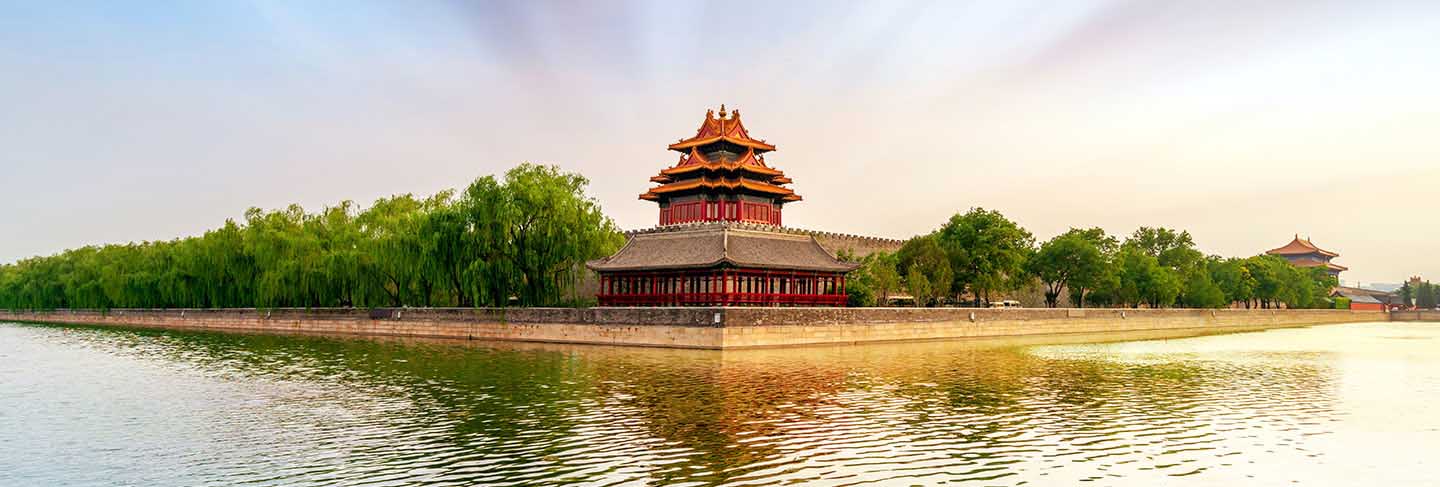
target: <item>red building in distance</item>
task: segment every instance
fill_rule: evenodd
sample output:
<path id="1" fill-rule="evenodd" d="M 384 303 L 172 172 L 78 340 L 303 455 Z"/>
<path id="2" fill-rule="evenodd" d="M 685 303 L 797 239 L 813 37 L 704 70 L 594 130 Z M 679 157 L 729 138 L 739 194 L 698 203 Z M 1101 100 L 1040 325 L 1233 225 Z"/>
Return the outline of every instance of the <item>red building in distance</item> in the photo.
<path id="1" fill-rule="evenodd" d="M 659 204 L 658 227 L 631 233 L 627 244 L 613 255 L 586 264 L 599 274 L 600 288 L 597 296 L 600 306 L 842 306 L 846 304 L 845 274 L 859 265 L 838 260 L 810 234 L 781 229 L 783 205 L 802 199 L 786 186 L 792 182 L 783 172 L 768 166 L 763 155 L 776 149 L 774 145 L 751 137 L 741 122 L 738 111 L 729 112 L 722 106 L 718 114 L 708 110 L 695 136 L 670 144 L 667 149 L 681 153 L 677 163 L 650 179 L 657 185 L 638 197 Z"/>
<path id="2" fill-rule="evenodd" d="M 1349 268 L 1332 263 L 1332 259 L 1340 254 L 1319 248 L 1308 239 L 1300 239 L 1297 233 L 1293 240 L 1285 246 L 1267 251 L 1266 254 L 1283 257 L 1293 265 L 1304 268 L 1323 267 L 1330 276 L 1338 277 L 1339 273 Z"/>

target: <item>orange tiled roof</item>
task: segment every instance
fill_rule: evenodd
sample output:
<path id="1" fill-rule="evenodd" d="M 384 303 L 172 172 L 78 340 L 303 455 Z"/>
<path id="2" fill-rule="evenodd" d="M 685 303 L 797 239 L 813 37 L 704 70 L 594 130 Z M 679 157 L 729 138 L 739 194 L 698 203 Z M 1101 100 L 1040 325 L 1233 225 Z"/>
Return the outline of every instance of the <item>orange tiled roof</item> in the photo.
<path id="1" fill-rule="evenodd" d="M 1300 239 L 1297 234 L 1291 242 L 1284 246 L 1265 252 L 1271 255 L 1299 255 L 1315 253 L 1332 257 L 1338 257 L 1339 254 L 1318 248 L 1308 239 Z"/>
<path id="2" fill-rule="evenodd" d="M 1325 267 L 1328 269 L 1336 271 L 1345 271 L 1349 269 L 1347 267 L 1332 263 L 1310 258 L 1302 258 L 1289 261 L 1291 264 L 1297 267 L 1307 268 L 1312 267 Z"/>
<path id="3" fill-rule="evenodd" d="M 681 140 L 668 146 L 670 150 L 686 151 L 689 149 L 720 141 L 725 141 L 761 152 L 776 150 L 774 146 L 763 141 L 751 138 L 742 124 L 738 110 L 730 112 L 727 117 L 727 112 L 723 105 L 717 118 L 713 110 L 707 110 L 706 117 L 695 136 Z"/>
<path id="4" fill-rule="evenodd" d="M 753 149 L 747 150 L 746 154 L 733 161 L 713 160 L 706 158 L 703 154 L 692 148 L 691 152 L 682 156 L 679 162 L 673 167 L 662 170 L 661 175 L 671 176 L 683 174 L 701 170 L 719 170 L 723 169 L 734 170 L 741 169 L 763 175 L 770 176 L 783 176 L 783 172 L 767 167 L 762 159 Z"/>
<path id="5" fill-rule="evenodd" d="M 665 184 L 658 186 L 643 194 L 638 198 L 648 200 L 658 200 L 660 196 L 666 193 L 671 193 L 700 188 L 709 189 L 746 189 L 758 192 L 777 196 L 786 201 L 798 201 L 802 198 L 795 194 L 792 190 L 772 184 L 741 178 L 697 178 L 693 179 Z"/>

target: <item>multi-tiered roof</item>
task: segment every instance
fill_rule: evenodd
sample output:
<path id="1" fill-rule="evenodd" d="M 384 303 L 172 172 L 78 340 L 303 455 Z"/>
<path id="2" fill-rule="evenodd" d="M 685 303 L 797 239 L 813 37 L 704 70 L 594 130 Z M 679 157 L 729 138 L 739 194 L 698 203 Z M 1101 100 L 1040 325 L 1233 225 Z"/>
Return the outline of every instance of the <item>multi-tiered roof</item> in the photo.
<path id="1" fill-rule="evenodd" d="M 588 262 L 586 266 L 599 274 L 598 302 L 603 306 L 736 306 L 740 305 L 791 306 L 842 306 L 847 303 L 846 274 L 859 264 L 841 261 L 822 246 L 813 234 L 787 231 L 781 226 L 781 206 L 802 199 L 784 185 L 792 182 L 784 173 L 767 165 L 763 154 L 775 150 L 775 146 L 750 136 L 741 121 L 739 111 L 729 112 L 722 106 L 717 114 L 709 110 L 696 135 L 667 146 L 681 154 L 679 161 L 650 180 L 658 184 L 639 197 L 659 204 L 659 226 L 652 230 L 631 233 L 626 245 L 609 257 Z"/>
<path id="2" fill-rule="evenodd" d="M 640 199 L 660 202 L 681 196 L 701 194 L 713 196 L 745 194 L 775 199 L 780 203 L 798 201 L 801 197 L 782 185 L 793 183 L 783 172 L 766 165 L 763 154 L 776 150 L 775 146 L 761 139 L 752 138 L 742 123 L 738 110 L 727 112 L 723 104 L 717 116 L 714 110 L 707 110 L 706 117 L 694 136 L 669 145 L 668 149 L 682 153 L 678 162 L 649 179 L 659 185 L 640 195 Z"/>

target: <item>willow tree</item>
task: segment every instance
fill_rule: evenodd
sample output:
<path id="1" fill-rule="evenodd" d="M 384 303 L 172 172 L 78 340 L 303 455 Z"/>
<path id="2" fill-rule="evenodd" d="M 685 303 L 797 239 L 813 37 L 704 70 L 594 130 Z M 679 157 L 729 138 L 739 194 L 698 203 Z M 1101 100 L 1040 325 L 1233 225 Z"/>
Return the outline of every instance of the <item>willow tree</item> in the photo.
<path id="1" fill-rule="evenodd" d="M 422 250 L 418 235 L 418 228 L 423 205 L 410 194 L 403 194 L 377 200 L 357 217 L 362 238 L 361 243 L 362 252 L 361 267 L 368 278 L 363 286 L 366 302 L 373 306 L 387 306 L 397 307 L 412 302 L 414 295 L 414 284 L 421 268 Z"/>
<path id="2" fill-rule="evenodd" d="M 470 184 L 457 203 L 457 210 L 461 212 L 467 228 L 465 239 L 471 257 L 464 269 L 462 280 L 477 305 L 492 306 L 505 306 L 518 287 L 519 279 L 514 263 L 514 250 L 510 241 L 510 226 L 515 217 L 507 188 L 490 175 L 476 179 Z"/>
<path id="3" fill-rule="evenodd" d="M 317 245 L 317 272 L 311 275 L 314 298 L 311 302 L 318 306 L 335 306 L 350 307 L 356 304 L 361 283 L 364 279 L 360 246 L 362 237 L 356 219 L 355 204 L 347 200 L 335 206 L 325 208 L 321 213 L 307 217 L 304 223 L 305 234 L 313 235 Z"/>
<path id="4" fill-rule="evenodd" d="M 583 271 L 578 264 L 590 259 L 602 257 L 615 249 L 621 240 L 612 221 L 601 212 L 598 203 L 583 194 L 589 180 L 577 174 L 561 172 L 556 166 L 543 166 L 526 163 L 508 171 L 505 176 L 506 211 L 497 212 L 510 219 L 506 237 L 510 244 L 511 260 L 519 280 L 519 304 L 529 306 L 558 303 L 575 280 L 576 273 Z"/>
<path id="5" fill-rule="evenodd" d="M 505 305 L 515 300 L 525 305 L 558 304 L 580 275 L 584 261 L 606 255 L 623 243 L 623 238 L 593 200 L 584 194 L 586 179 L 551 167 L 526 164 L 509 171 L 501 182 L 490 176 L 475 180 L 460 198 L 448 190 L 420 200 L 409 194 L 380 199 L 363 211 L 347 200 L 312 213 L 297 205 L 278 210 L 249 209 L 241 221 L 227 220 L 223 226 L 198 236 L 173 240 L 86 247 L 0 266 L 0 307 L 13 308 L 211 307 Z"/>
<path id="6" fill-rule="evenodd" d="M 443 299 L 445 303 L 460 306 L 474 306 L 473 295 L 465 281 L 466 271 L 471 260 L 476 259 L 470 227 L 461 204 L 452 201 L 453 192 L 447 191 L 428 198 L 422 206 L 424 213 L 418 221 L 418 239 L 424 263 L 421 269 L 421 282 L 428 292 L 434 292 L 437 287 L 443 289 Z"/>

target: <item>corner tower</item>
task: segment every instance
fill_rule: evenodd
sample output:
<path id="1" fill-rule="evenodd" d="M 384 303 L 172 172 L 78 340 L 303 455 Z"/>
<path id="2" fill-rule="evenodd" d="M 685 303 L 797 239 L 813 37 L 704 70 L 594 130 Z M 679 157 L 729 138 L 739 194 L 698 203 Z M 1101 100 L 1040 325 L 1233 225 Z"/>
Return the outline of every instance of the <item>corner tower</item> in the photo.
<path id="1" fill-rule="evenodd" d="M 738 112 L 729 112 L 722 106 L 718 114 L 709 110 L 696 135 L 667 146 L 681 155 L 678 162 L 650 179 L 657 184 L 639 198 L 660 204 L 659 227 L 629 233 L 626 245 L 609 257 L 588 262 L 587 267 L 599 275 L 598 303 L 602 306 L 843 306 L 847 304 L 846 275 L 859 264 L 842 261 L 825 249 L 813 234 L 780 228 L 783 205 L 802 199 L 785 186 L 792 181 L 765 163 L 763 155 L 776 149 L 772 144 L 752 138 L 743 126 Z"/>
<path id="2" fill-rule="evenodd" d="M 717 117 L 715 110 L 709 110 L 694 136 L 669 145 L 668 149 L 681 153 L 677 163 L 649 179 L 658 185 L 638 197 L 659 204 L 659 226 L 696 222 L 725 221 L 781 226 L 783 204 L 802 200 L 800 196 L 784 186 L 792 182 L 783 172 L 770 167 L 763 156 L 777 148 L 761 139 L 752 138 L 742 123 L 738 110 L 728 112 L 722 104 Z"/>
<path id="3" fill-rule="evenodd" d="M 1296 267 L 1306 268 L 1319 267 L 1324 269 L 1327 274 L 1338 278 L 1340 272 L 1348 270 L 1349 268 L 1330 262 L 1340 254 L 1322 249 L 1311 242 L 1309 238 L 1302 239 L 1296 234 L 1293 240 L 1285 246 L 1267 251 L 1266 254 L 1279 256 L 1284 258 Z"/>

